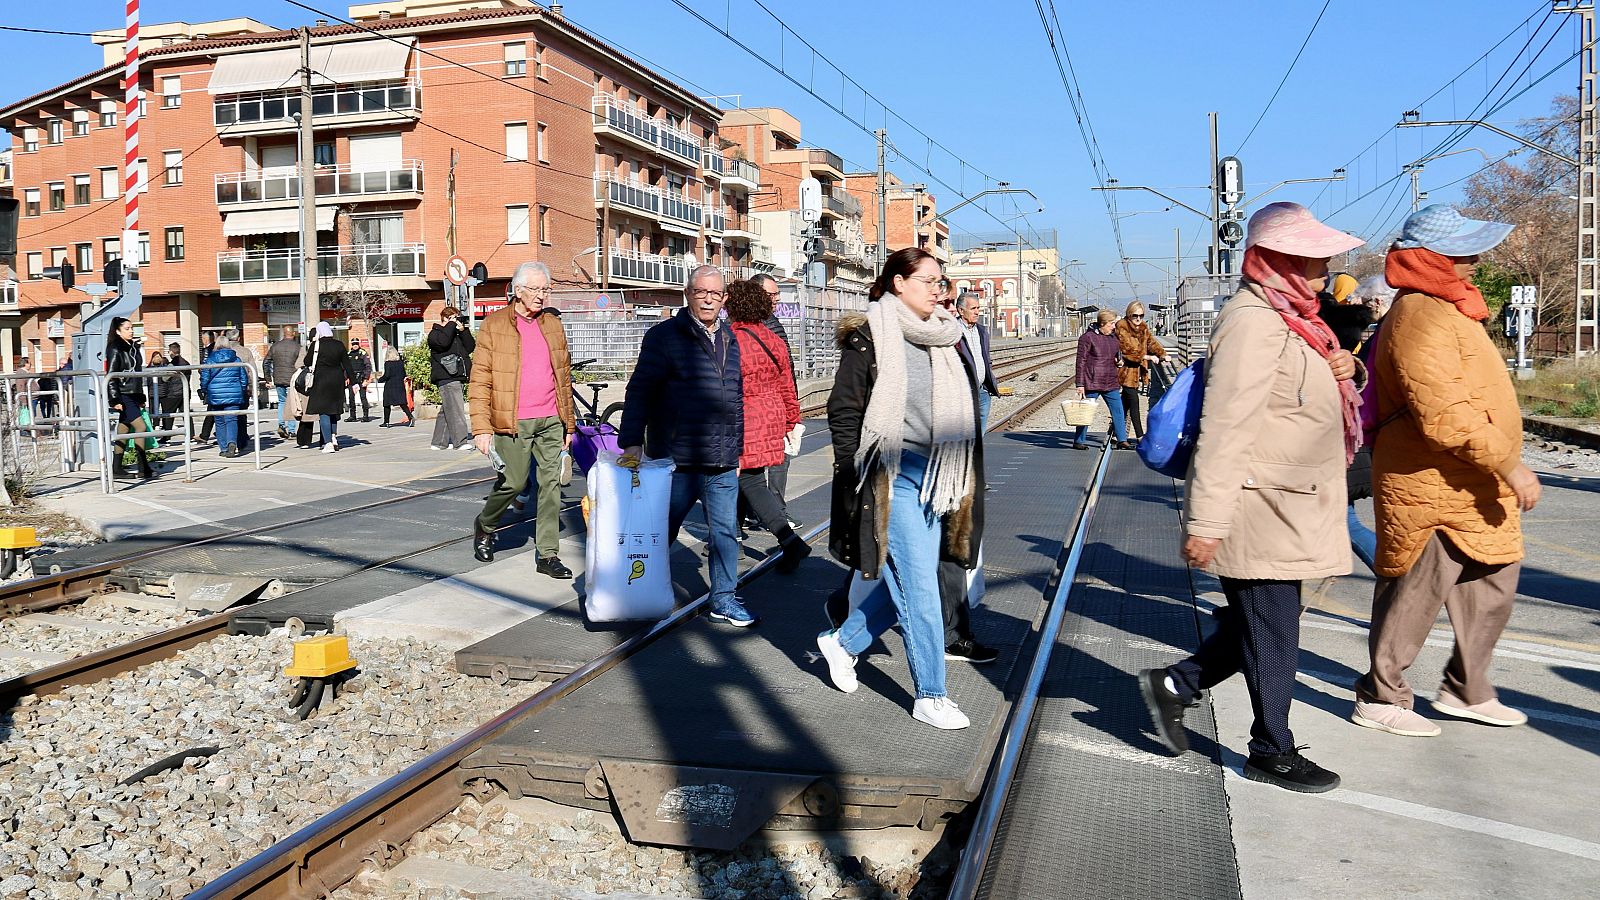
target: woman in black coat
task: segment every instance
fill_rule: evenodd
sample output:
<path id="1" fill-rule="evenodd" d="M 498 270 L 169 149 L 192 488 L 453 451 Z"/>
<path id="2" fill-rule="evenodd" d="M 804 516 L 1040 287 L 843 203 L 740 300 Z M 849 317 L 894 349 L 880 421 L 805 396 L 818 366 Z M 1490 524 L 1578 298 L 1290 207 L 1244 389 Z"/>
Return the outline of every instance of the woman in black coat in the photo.
<path id="1" fill-rule="evenodd" d="M 109 409 L 116 415 L 116 430 L 119 435 L 134 432 L 144 433 L 149 430 L 143 415 L 147 399 L 144 392 L 147 381 L 136 378 L 118 378 L 107 383 Z M 107 373 L 128 372 L 141 372 L 143 368 L 140 352 L 133 342 L 133 325 L 127 318 L 117 317 L 112 320 L 104 355 Z M 131 444 L 138 459 L 140 478 L 152 478 L 154 474 L 147 457 L 144 438 L 125 442 L 117 441 L 109 442 L 114 477 L 126 474 L 123 463 L 124 451 Z"/>
<path id="2" fill-rule="evenodd" d="M 390 427 L 391 408 L 399 407 L 406 416 L 405 426 L 414 426 L 415 422 L 410 406 L 406 382 L 407 378 L 404 363 L 398 351 L 391 346 L 385 352 L 385 359 L 381 375 L 378 379 L 379 383 L 384 385 L 382 394 L 383 416 L 382 427 Z"/>
<path id="3" fill-rule="evenodd" d="M 331 327 L 326 322 L 317 324 L 312 374 L 312 382 L 304 414 L 319 416 L 323 452 L 335 452 L 339 449 L 336 430 L 338 421 L 343 414 L 347 386 L 356 379 L 344 345 L 333 336 Z"/>

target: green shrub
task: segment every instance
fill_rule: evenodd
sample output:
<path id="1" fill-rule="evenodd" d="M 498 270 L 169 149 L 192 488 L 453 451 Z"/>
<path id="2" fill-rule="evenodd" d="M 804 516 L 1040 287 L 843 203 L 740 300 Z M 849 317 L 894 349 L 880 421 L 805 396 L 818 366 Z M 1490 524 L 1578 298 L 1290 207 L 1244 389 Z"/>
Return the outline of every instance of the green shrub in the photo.
<path id="1" fill-rule="evenodd" d="M 1546 400 L 1540 402 L 1533 406 L 1531 410 L 1534 415 L 1544 417 L 1558 416 L 1560 413 L 1560 408 L 1555 402 Z"/>
<path id="2" fill-rule="evenodd" d="M 1568 412 L 1570 416 L 1577 418 L 1594 418 L 1600 409 L 1600 403 L 1593 397 L 1586 396 L 1570 404 Z"/>
<path id="3" fill-rule="evenodd" d="M 441 400 L 437 387 L 431 382 L 431 362 L 429 350 L 425 342 L 406 347 L 401 353 L 407 375 L 411 379 L 414 388 L 424 392 L 423 402 L 434 405 L 439 405 Z"/>

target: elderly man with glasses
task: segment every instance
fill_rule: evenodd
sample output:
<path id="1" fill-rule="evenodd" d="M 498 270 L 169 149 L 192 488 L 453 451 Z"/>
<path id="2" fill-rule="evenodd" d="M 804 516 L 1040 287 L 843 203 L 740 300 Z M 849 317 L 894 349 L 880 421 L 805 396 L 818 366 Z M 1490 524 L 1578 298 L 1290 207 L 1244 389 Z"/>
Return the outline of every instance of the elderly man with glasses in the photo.
<path id="1" fill-rule="evenodd" d="M 559 560 L 560 454 L 570 442 L 575 426 L 570 354 L 558 311 L 546 306 L 550 296 L 550 271 L 544 263 L 526 261 L 513 273 L 508 306 L 485 317 L 479 332 L 468 385 L 468 402 L 474 447 L 495 462 L 500 475 L 474 525 L 474 555 L 479 561 L 492 562 L 499 519 L 529 479 L 530 467 L 536 468 L 536 571 L 556 579 L 570 579 L 574 573 Z"/>
<path id="2" fill-rule="evenodd" d="M 653 459 L 669 458 L 675 461 L 669 519 L 669 541 L 673 539 L 696 499 L 704 506 L 710 533 L 710 618 L 739 627 L 752 627 L 758 620 L 734 597 L 739 553 L 737 505 L 739 465 L 744 443 L 743 389 L 738 341 L 720 318 L 725 301 L 725 281 L 720 269 L 705 264 L 690 271 L 684 290 L 685 304 L 673 317 L 652 327 L 645 336 L 627 388 L 619 435 L 624 465 L 633 465 L 646 456 Z"/>

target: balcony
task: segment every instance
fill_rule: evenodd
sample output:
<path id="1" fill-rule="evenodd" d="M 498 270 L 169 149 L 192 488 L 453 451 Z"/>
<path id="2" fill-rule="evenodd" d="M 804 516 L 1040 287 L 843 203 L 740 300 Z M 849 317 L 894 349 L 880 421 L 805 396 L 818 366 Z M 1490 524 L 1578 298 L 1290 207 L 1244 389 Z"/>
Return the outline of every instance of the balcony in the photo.
<path id="1" fill-rule="evenodd" d="M 811 149 L 796 149 L 776 150 L 769 153 L 769 161 L 777 163 L 800 163 L 805 170 L 805 174 L 828 181 L 842 181 L 845 177 L 843 161 L 838 155 L 824 149 L 813 148 Z"/>
<path id="2" fill-rule="evenodd" d="M 312 117 L 318 128 L 413 122 L 421 115 L 420 81 L 402 80 L 319 88 L 312 94 Z M 236 136 L 294 132 L 298 127 L 292 117 L 302 109 L 298 91 L 273 91 L 220 96 L 213 101 L 214 123 L 219 132 L 231 137 Z"/>
<path id="3" fill-rule="evenodd" d="M 323 294 L 354 290 L 426 290 L 425 245 L 409 244 L 319 247 L 316 274 L 321 281 L 319 288 Z M 266 250 L 231 250 L 218 253 L 217 273 L 222 296 L 248 296 L 297 293 L 299 286 L 302 251 L 297 248 Z"/>
<path id="4" fill-rule="evenodd" d="M 720 207 L 708 207 L 705 211 L 705 223 L 707 232 L 720 235 L 725 232 L 727 228 L 728 214 L 726 208 Z"/>
<path id="5" fill-rule="evenodd" d="M 776 267 L 772 248 L 764 243 L 756 242 L 751 244 L 751 258 L 754 265 L 758 267 L 770 270 Z"/>
<path id="6" fill-rule="evenodd" d="M 595 173 L 595 194 L 597 202 L 603 201 L 608 198 L 613 206 L 655 218 L 661 216 L 662 198 L 660 190 L 652 186 L 636 184 L 617 180 L 612 173 Z"/>
<path id="7" fill-rule="evenodd" d="M 719 152 L 708 149 L 704 151 L 702 172 L 706 176 L 722 179 L 725 175 L 727 164 L 726 158 Z"/>
<path id="8" fill-rule="evenodd" d="M 727 217 L 725 233 L 729 239 L 758 240 L 761 234 L 761 222 L 750 214 L 730 211 Z"/>
<path id="9" fill-rule="evenodd" d="M 11 280 L 0 281 L 0 315 L 18 314 L 21 312 L 19 287 L 18 282 Z"/>
<path id="10" fill-rule="evenodd" d="M 422 163 L 417 160 L 405 160 L 391 168 L 355 170 L 348 165 L 317 167 L 314 177 L 316 199 L 320 203 L 334 203 L 355 200 L 382 201 L 420 198 L 422 190 Z M 220 173 L 215 176 L 216 201 L 219 207 L 260 208 L 284 205 L 300 199 L 300 178 L 297 172 L 271 171 Z"/>
<path id="11" fill-rule="evenodd" d="M 858 266 L 868 266 L 867 259 L 864 246 L 858 248 L 844 241 L 830 237 L 820 237 L 819 242 L 822 257 L 837 262 L 842 262 Z"/>
<path id="12" fill-rule="evenodd" d="M 643 145 L 653 150 L 659 149 L 657 121 L 642 114 L 637 108 L 623 103 L 611 94 L 596 94 L 593 98 L 594 125 L 593 130 L 597 133 L 607 133 L 631 142 Z"/>
<path id="13" fill-rule="evenodd" d="M 676 287 L 681 287 L 687 274 L 682 260 L 675 260 L 665 255 L 658 255 L 611 247 L 608 256 L 608 279 L 612 281 L 621 280 Z"/>
<path id="14" fill-rule="evenodd" d="M 736 158 L 727 161 L 727 167 L 723 179 L 724 186 L 731 188 L 738 188 L 747 191 L 755 191 L 759 189 L 761 176 L 759 167 L 747 160 Z"/>
<path id="15" fill-rule="evenodd" d="M 824 196 L 824 211 L 848 218 L 859 218 L 862 214 L 862 207 L 859 201 L 845 189 L 838 187 L 833 187 Z"/>
<path id="16" fill-rule="evenodd" d="M 613 95 L 601 93 L 593 96 L 592 109 L 594 114 L 593 131 L 597 134 L 608 134 L 686 163 L 697 170 L 701 169 L 703 156 L 702 142 L 697 136 L 662 121 L 647 116 L 637 107 L 621 101 Z"/>
<path id="17" fill-rule="evenodd" d="M 671 230 L 687 231 L 697 235 L 704 218 L 704 207 L 702 203 L 695 201 L 675 192 L 665 191 L 662 194 L 662 208 L 663 226 Z"/>

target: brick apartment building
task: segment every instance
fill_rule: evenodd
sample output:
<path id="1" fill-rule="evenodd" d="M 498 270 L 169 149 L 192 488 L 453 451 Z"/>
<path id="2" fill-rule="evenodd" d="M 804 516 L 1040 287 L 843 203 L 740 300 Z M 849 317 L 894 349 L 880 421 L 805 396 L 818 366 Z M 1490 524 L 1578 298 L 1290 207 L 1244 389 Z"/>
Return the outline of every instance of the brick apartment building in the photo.
<path id="1" fill-rule="evenodd" d="M 557 285 L 592 303 L 602 290 L 637 304 L 676 304 L 686 267 L 705 260 L 740 276 L 773 268 L 750 203 L 770 188 L 759 160 L 724 152 L 716 107 L 530 0 L 400 0 L 351 8 L 350 17 L 380 34 L 345 25 L 312 28 L 317 260 L 323 315 L 343 324 L 343 296 L 395 291 L 378 330 L 389 342 L 410 343 L 443 306 L 442 272 L 451 247 L 469 262 L 485 262 L 491 281 L 478 289 L 480 314 L 500 303 L 515 264 L 534 258 L 550 265 Z M 120 64 L 108 66 L 0 109 L 0 125 L 16 136 L 13 180 L 22 208 L 15 280 L 0 298 L 0 357 L 9 369 L 19 353 L 46 369 L 63 361 L 85 297 L 41 279 L 42 268 L 69 260 L 92 282 L 108 259 L 138 253 L 145 296 L 139 323 L 148 349 L 177 339 L 192 356 L 205 330 L 241 325 L 247 344 L 260 345 L 274 326 L 298 320 L 299 230 L 296 113 L 300 108 L 298 36 L 245 18 L 192 26 L 149 26 L 141 54 L 143 187 L 139 247 L 122 248 Z M 121 58 L 120 37 L 99 37 L 109 61 Z M 791 150 L 786 164 L 798 171 L 815 151 Z M 368 324 L 351 320 L 352 334 L 365 334 Z M 841 181 L 836 160 L 822 163 Z"/>
<path id="2" fill-rule="evenodd" d="M 906 185 L 894 173 L 885 173 L 886 245 L 889 250 L 912 246 L 926 250 L 942 263 L 947 264 L 951 259 L 949 225 L 942 220 L 926 221 L 938 214 L 936 196 L 920 184 Z M 862 228 L 867 244 L 875 246 L 877 237 L 877 176 L 875 172 L 846 174 L 846 189 L 863 207 Z"/>

